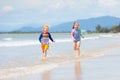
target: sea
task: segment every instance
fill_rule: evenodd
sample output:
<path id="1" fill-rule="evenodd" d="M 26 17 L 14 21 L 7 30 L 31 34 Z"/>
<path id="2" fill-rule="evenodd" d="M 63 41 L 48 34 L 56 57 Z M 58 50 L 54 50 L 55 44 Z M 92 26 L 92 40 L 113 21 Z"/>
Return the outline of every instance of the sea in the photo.
<path id="1" fill-rule="evenodd" d="M 51 33 L 52 36 L 55 41 L 53 44 L 50 40 L 50 45 L 49 49 L 47 53 L 47 60 L 42 60 L 43 54 L 41 50 L 41 46 L 39 40 L 40 33 L 12 33 L 10 34 L 0 34 L 0 80 L 5 80 L 18 77 L 36 74 L 44 72 L 46 70 L 51 70 L 59 66 L 59 65 L 74 61 L 85 60 L 92 58 L 103 56 L 110 54 L 111 53 L 105 53 L 106 51 L 118 48 L 120 48 L 120 33 L 105 33 L 97 34 L 99 33 L 93 34 L 84 34 L 84 38 L 81 39 L 80 47 L 81 55 L 80 57 L 76 57 L 76 53 L 73 48 L 73 44 L 71 38 L 71 34 L 69 33 Z"/>

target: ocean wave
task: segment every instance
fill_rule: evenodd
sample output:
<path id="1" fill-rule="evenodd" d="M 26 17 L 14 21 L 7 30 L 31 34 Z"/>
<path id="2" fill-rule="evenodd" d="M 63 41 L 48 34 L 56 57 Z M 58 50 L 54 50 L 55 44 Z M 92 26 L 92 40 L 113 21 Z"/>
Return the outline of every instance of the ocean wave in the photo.
<path id="1" fill-rule="evenodd" d="M 3 40 L 8 41 L 10 41 L 14 39 L 12 38 L 3 38 Z"/>
<path id="2" fill-rule="evenodd" d="M 101 38 L 99 37 L 85 37 L 85 38 L 81 40 L 95 40 Z"/>
<path id="3" fill-rule="evenodd" d="M 99 35 L 100 37 L 107 38 L 120 38 L 120 34 L 106 34 L 104 35 L 103 34 Z"/>
<path id="4" fill-rule="evenodd" d="M 24 46 L 35 45 L 39 43 L 38 41 L 32 40 L 25 40 L 23 41 L 10 41 L 6 42 L 8 41 L 3 42 L 5 41 L 0 42 L 0 47 L 13 47 L 16 46 L 14 47 L 20 46 Z"/>
<path id="5" fill-rule="evenodd" d="M 107 35 L 98 35 L 101 37 L 107 37 L 111 38 L 114 37 L 114 36 L 110 34 L 105 34 Z"/>
<path id="6" fill-rule="evenodd" d="M 0 47 L 14 47 L 27 46 L 40 44 L 40 42 L 36 40 L 23 40 L 19 41 L 0 41 Z M 54 41 L 57 43 L 66 42 L 70 42 L 71 40 L 72 39 L 67 39 L 61 40 L 63 39 L 58 39 Z M 51 44 L 51 41 L 50 42 Z"/>
<path id="7" fill-rule="evenodd" d="M 17 40 L 19 41 L 15 40 L 16 41 L 12 40 L 12 38 L 3 38 L 8 41 L 0 41 L 0 47 L 13 47 L 26 46 L 35 45 L 39 44 L 39 41 L 37 40 Z M 71 38 L 67 38 L 65 39 L 56 39 L 55 41 L 56 43 L 67 42 L 72 42 Z M 100 38 L 98 37 L 85 37 L 85 38 L 81 40 L 95 40 Z M 51 43 L 51 42 L 50 41 L 50 43 Z"/>
<path id="8" fill-rule="evenodd" d="M 57 39 L 56 42 L 71 42 L 73 40 L 69 39 Z"/>

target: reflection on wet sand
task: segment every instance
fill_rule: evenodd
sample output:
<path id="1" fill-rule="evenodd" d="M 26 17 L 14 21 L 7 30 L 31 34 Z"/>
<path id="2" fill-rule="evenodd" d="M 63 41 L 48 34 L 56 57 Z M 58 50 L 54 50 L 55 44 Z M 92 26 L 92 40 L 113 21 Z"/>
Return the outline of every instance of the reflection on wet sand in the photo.
<path id="1" fill-rule="evenodd" d="M 75 62 L 75 68 L 74 66 L 75 70 L 74 68 L 75 72 L 75 75 L 74 80 L 82 80 L 81 74 L 82 76 L 81 68 L 80 61 L 77 62 Z"/>
<path id="2" fill-rule="evenodd" d="M 50 71 L 45 71 L 43 74 L 43 79 L 41 80 L 50 80 Z"/>
<path id="3" fill-rule="evenodd" d="M 73 74 L 70 76 L 67 75 L 69 74 L 67 70 L 70 70 L 71 72 L 71 69 L 67 68 L 68 67 L 62 68 L 65 70 L 61 71 L 61 68 L 59 73 L 59 70 L 54 70 L 56 71 L 54 72 L 51 72 L 51 69 L 50 71 L 48 70 L 44 71 L 42 75 L 42 80 L 52 80 L 50 79 L 56 80 L 56 76 L 54 74 L 61 76 L 59 77 L 58 78 L 58 80 L 60 79 L 59 78 L 60 78 L 65 80 L 69 79 L 68 80 L 72 78 L 74 80 L 82 80 L 82 75 L 81 77 L 82 74 L 80 61 L 76 61 L 78 62 L 75 62 L 72 68 L 72 71 Z M 57 71 L 57 74 L 56 72 Z M 73 71 L 74 71 L 75 72 L 73 72 Z M 61 74 L 62 73 L 64 74 Z M 71 73 L 70 72 L 70 74 L 71 74 Z"/>
<path id="4" fill-rule="evenodd" d="M 42 76 L 42 80 L 50 80 L 50 72 L 51 71 L 47 70 L 43 72 Z M 40 62 L 47 63 L 47 59 L 44 59 Z"/>

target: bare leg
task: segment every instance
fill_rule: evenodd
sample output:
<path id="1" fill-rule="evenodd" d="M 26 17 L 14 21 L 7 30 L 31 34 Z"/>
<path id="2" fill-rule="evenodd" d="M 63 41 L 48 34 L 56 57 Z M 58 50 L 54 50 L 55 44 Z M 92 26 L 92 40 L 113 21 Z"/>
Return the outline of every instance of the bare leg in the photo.
<path id="1" fill-rule="evenodd" d="M 43 59 L 45 59 L 45 47 L 42 43 L 41 46 L 43 55 Z"/>
<path id="2" fill-rule="evenodd" d="M 75 42 L 73 42 L 74 50 L 77 50 L 77 43 Z"/>
<path id="3" fill-rule="evenodd" d="M 80 55 L 80 42 L 77 42 L 77 53 L 79 57 Z"/>
<path id="4" fill-rule="evenodd" d="M 42 52 L 44 55 L 44 50 Z"/>
<path id="5" fill-rule="evenodd" d="M 47 53 L 47 49 L 45 49 L 43 55 L 43 59 L 46 59 Z"/>

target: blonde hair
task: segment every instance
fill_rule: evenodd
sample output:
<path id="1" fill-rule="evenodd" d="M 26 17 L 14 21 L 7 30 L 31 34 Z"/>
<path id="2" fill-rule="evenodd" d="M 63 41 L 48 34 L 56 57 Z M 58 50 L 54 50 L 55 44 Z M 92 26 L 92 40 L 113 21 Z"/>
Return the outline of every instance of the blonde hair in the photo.
<path id="1" fill-rule="evenodd" d="M 48 24 L 44 24 L 42 28 L 44 30 L 45 27 L 49 28 L 49 25 Z"/>

